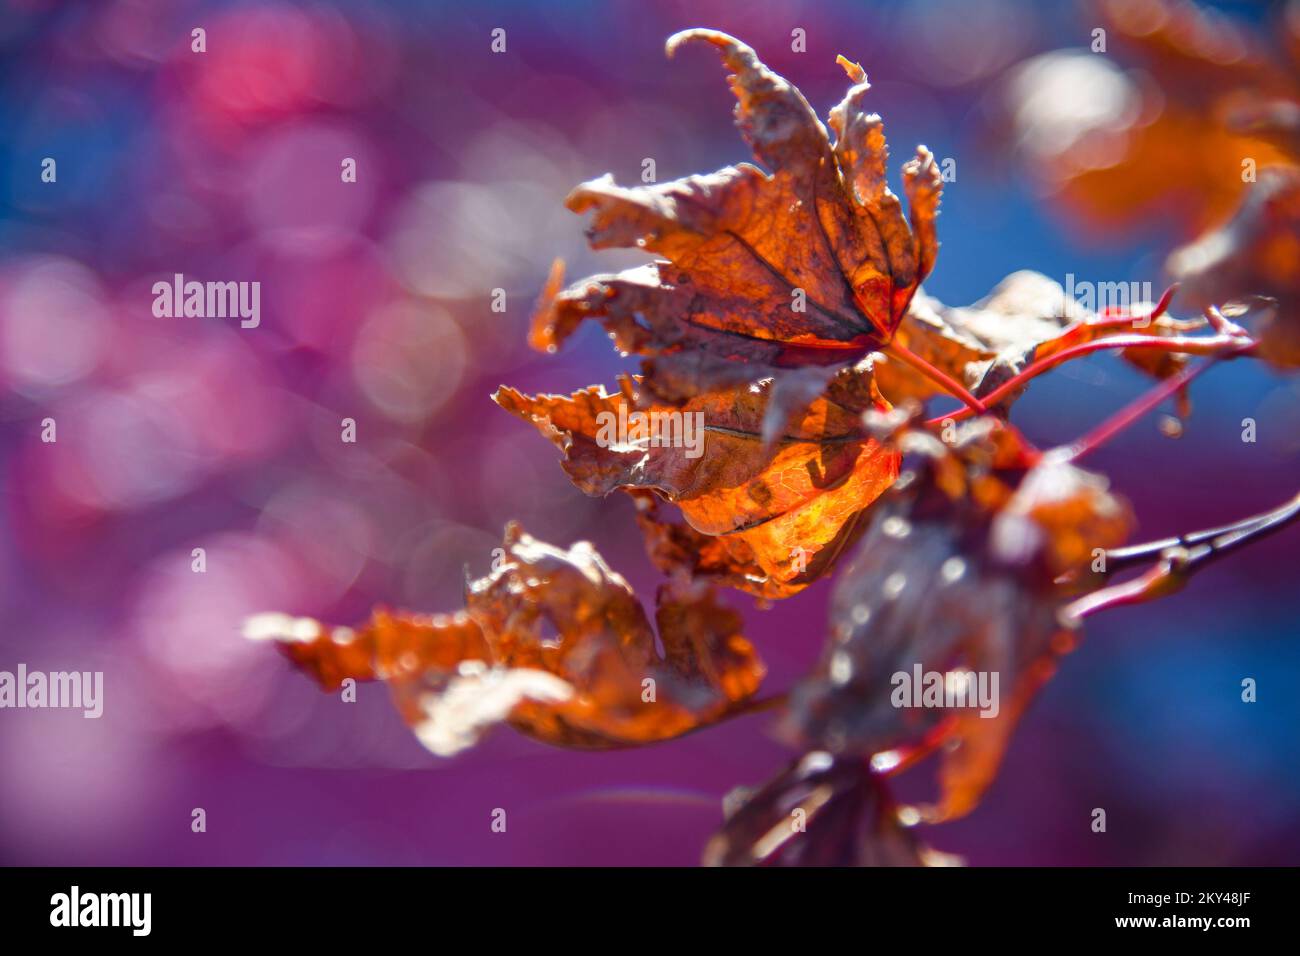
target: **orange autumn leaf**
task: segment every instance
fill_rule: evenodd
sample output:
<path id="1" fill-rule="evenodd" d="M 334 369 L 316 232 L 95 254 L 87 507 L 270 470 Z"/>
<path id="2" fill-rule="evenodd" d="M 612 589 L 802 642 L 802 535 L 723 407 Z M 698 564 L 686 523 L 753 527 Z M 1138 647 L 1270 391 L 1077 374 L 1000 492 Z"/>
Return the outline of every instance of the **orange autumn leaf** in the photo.
<path id="1" fill-rule="evenodd" d="M 464 751 L 501 723 L 548 744 L 598 750 L 666 741 L 727 718 L 779 705 L 784 739 L 803 755 L 765 785 L 726 798 L 724 824 L 705 849 L 705 863 L 723 865 L 931 865 L 948 861 L 917 839 L 915 826 L 969 814 L 994 780 L 1016 726 L 1093 611 L 1172 591 L 1189 567 L 1245 526 L 1202 533 L 1198 552 L 1157 542 L 1117 552 L 1132 519 L 1105 479 L 1074 464 L 1160 401 L 1186 395 L 1190 371 L 1062 449 L 1040 453 L 1004 417 L 1028 381 L 1065 359 L 1122 344 L 1124 358 L 1158 378 L 1178 373 L 1193 354 L 1256 354 L 1295 365 L 1296 174 L 1265 169 L 1236 219 L 1177 258 L 1187 291 L 1207 305 L 1263 291 L 1280 299 L 1257 344 L 1215 310 L 1182 322 L 1164 314 L 1171 298 L 1092 311 L 1038 272 L 1015 272 L 973 306 L 947 307 L 919 287 L 934 267 L 941 176 L 925 146 L 902 170 L 908 209 L 885 187 L 887 154 L 880 118 L 864 109 L 869 88 L 861 66 L 839 58 L 853 85 L 823 126 L 798 90 L 763 65 L 749 47 L 718 31 L 690 30 L 669 39 L 668 54 L 693 41 L 716 47 L 730 72 L 739 128 L 768 172 L 746 163 L 660 185 L 620 187 L 608 175 L 575 188 L 568 208 L 589 217 L 591 246 L 645 249 L 653 263 L 565 286 L 563 262 L 554 263 L 532 320 L 530 344 L 554 352 L 589 318 L 640 363 L 640 375 L 562 395 L 528 394 L 502 385 L 492 399 L 555 444 L 570 480 L 587 495 L 629 494 L 652 561 L 669 579 L 657 590 L 653 622 L 626 582 L 585 542 L 563 551 L 511 527 L 492 573 L 466 584 L 465 610 L 449 616 L 381 611 L 355 630 L 272 614 L 249 621 L 247 634 L 276 641 L 293 663 L 330 691 L 350 680 L 382 681 L 423 746 L 439 756 Z M 1300 110 L 1289 79 L 1234 55 L 1238 39 L 1180 0 L 1106 3 L 1126 43 L 1177 96 L 1143 85 L 1137 105 L 1066 70 L 1084 111 L 1123 128 L 1099 149 L 1086 135 L 1053 138 L 1054 161 L 1037 167 L 1075 195 L 1116 174 L 1129 179 L 1095 204 L 1100 218 L 1136 216 L 1176 195 L 1162 180 L 1218 176 L 1240 142 L 1271 143 L 1283 154 L 1300 144 Z M 754 702 L 765 668 L 714 587 L 733 586 L 765 601 L 790 596 L 831 571 L 842 556 L 851 558 L 833 590 L 828 638 L 819 664 L 789 692 Z M 889 792 L 888 776 L 933 755 L 939 792 L 929 806 L 899 806 Z M 1161 573 L 1098 589 L 1097 555 L 1128 566 L 1159 550 Z M 1227 207 L 1239 188 L 1232 183 L 1184 209 L 1194 221 Z M 944 394 L 967 406 L 916 425 L 920 402 Z M 1018 78 L 1042 110 L 1042 73 Z M 1070 127 L 1052 102 L 1049 134 Z M 1083 56 L 1111 80 L 1121 70 Z M 1209 327 L 1217 334 L 1193 341 L 1181 333 Z"/>
<path id="2" fill-rule="evenodd" d="M 740 633 L 739 615 L 719 604 L 707 585 L 669 583 L 659 589 L 656 616 L 663 655 L 655 648 L 655 633 L 628 584 L 607 566 L 591 546 L 581 542 L 566 552 L 532 539 L 513 526 L 506 532 L 507 561 L 497 571 L 469 586 L 466 606 L 508 666 L 540 666 L 574 685 L 575 699 L 558 709 L 527 707 L 512 722 L 535 737 L 572 746 L 601 747 L 668 739 L 720 718 L 754 694 L 764 673 L 755 651 Z"/>
<path id="3" fill-rule="evenodd" d="M 705 42 L 716 48 L 731 71 L 738 127 L 770 174 L 748 164 L 657 185 L 620 187 L 607 176 L 578 186 L 566 201 L 572 211 L 594 213 L 587 233 L 593 248 L 638 247 L 663 258 L 616 275 L 595 276 L 559 292 L 561 272 L 554 270 L 534 320 L 531 341 L 553 351 L 587 318 L 601 321 L 622 351 L 643 357 L 644 388 L 659 401 L 676 404 L 702 392 L 773 378 L 774 415 L 811 397 L 810 379 L 791 370 L 850 365 L 892 337 L 922 279 L 932 267 L 937 249 L 934 226 L 942 180 L 932 156 L 924 147 L 903 167 L 903 187 L 910 203 L 910 219 L 886 184 L 886 151 L 880 116 L 866 111 L 868 84 L 860 66 L 840 58 L 854 85 L 829 116 L 834 142 L 799 90 L 761 63 L 752 49 L 724 33 L 696 29 L 677 34 L 667 42 L 670 55 L 686 43 Z M 787 386 L 800 393 L 794 400 L 784 396 Z"/>
<path id="4" fill-rule="evenodd" d="M 751 593 L 765 601 L 786 596 L 786 588 L 762 569 L 752 548 L 742 537 L 732 535 L 716 536 L 702 534 L 683 521 L 677 521 L 667 515 L 665 505 L 656 493 L 632 489 L 627 491 L 636 506 L 636 519 L 644 537 L 647 552 L 655 566 L 667 576 L 700 579 Z"/>
<path id="5" fill-rule="evenodd" d="M 879 401 L 871 385 L 869 365 L 836 374 L 822 395 L 797 413 L 769 444 L 762 434 L 773 398 L 770 383 L 698 395 L 677 408 L 655 404 L 642 406 L 629 379 L 617 393 L 596 385 L 568 396 L 524 394 L 503 386 L 493 397 L 504 409 L 533 424 L 564 453 L 563 467 L 575 484 L 588 495 L 605 495 L 616 489 L 652 489 L 677 505 L 690 528 L 702 535 L 722 537 L 732 560 L 753 561 L 754 569 L 730 576 L 727 582 L 764 597 L 780 597 L 796 592 L 826 571 L 855 529 L 859 514 L 896 479 L 898 455 L 866 434 L 859 417 Z M 687 442 L 661 440 L 665 434 L 695 436 Z"/>
<path id="6" fill-rule="evenodd" d="M 506 560 L 491 574 L 468 585 L 466 611 L 453 615 L 417 615 L 376 611 L 370 621 L 357 629 L 328 627 L 310 619 L 262 614 L 246 623 L 246 636 L 277 641 L 291 661 L 331 691 L 347 680 L 388 682 L 397 707 L 422 743 L 436 755 L 452 755 L 474 744 L 489 729 L 502 721 L 546 743 L 593 749 L 635 745 L 669 739 L 728 715 L 744 704 L 758 688 L 764 669 L 750 643 L 741 635 L 738 615 L 718 603 L 704 583 L 674 582 L 662 587 L 657 597 L 658 651 L 655 631 L 629 586 L 584 542 L 565 552 L 532 538 L 512 524 L 505 537 Z"/>
<path id="7" fill-rule="evenodd" d="M 489 660 L 488 648 L 480 628 L 466 613 L 422 615 L 396 614 L 381 608 L 374 610 L 371 620 L 360 628 L 326 627 L 308 618 L 294 618 L 280 614 L 257 615 L 245 627 L 246 637 L 278 640 L 284 652 L 294 665 L 315 679 L 327 691 L 339 690 L 345 680 L 364 681 L 383 680 L 393 685 L 418 678 L 428 670 L 452 671 L 464 660 Z"/>

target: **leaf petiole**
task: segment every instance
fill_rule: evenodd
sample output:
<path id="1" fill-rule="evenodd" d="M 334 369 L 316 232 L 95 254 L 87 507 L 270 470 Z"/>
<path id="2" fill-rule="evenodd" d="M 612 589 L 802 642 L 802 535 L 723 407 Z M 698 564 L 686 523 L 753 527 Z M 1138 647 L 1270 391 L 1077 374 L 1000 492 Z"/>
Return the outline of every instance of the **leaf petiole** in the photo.
<path id="1" fill-rule="evenodd" d="M 1113 349 L 1155 349 L 1172 353 L 1202 355 L 1234 355 L 1247 350 L 1255 345 L 1254 341 L 1239 334 L 1226 334 L 1202 337 L 1170 336 L 1162 337 L 1136 334 L 1113 336 L 1079 344 L 1054 353 L 1034 362 L 984 397 L 983 401 L 989 407 L 994 407 L 1004 398 L 1036 377 L 1065 362 L 1092 352 Z M 930 419 L 926 425 L 939 425 L 948 420 L 960 420 L 971 416 L 974 412 L 968 407 Z"/>
<path id="2" fill-rule="evenodd" d="M 962 401 L 967 407 L 964 413 L 981 414 L 988 411 L 986 404 L 976 397 L 958 381 L 896 341 L 892 341 L 880 349 L 887 355 L 895 358 L 907 365 L 954 397 Z"/>

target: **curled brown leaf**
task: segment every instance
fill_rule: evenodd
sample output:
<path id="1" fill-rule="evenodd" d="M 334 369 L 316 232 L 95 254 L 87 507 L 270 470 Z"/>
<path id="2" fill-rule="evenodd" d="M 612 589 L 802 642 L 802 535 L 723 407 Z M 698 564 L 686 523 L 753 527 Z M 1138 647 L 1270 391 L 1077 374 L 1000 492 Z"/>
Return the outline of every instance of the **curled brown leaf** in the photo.
<path id="1" fill-rule="evenodd" d="M 327 627 L 311 620 L 264 614 L 249 621 L 244 632 L 250 637 L 275 640 L 291 660 L 328 690 L 336 690 L 345 679 L 387 681 L 399 710 L 426 748 L 445 757 L 473 745 L 490 727 L 505 721 L 527 735 L 551 744 L 596 749 L 635 745 L 670 739 L 728 715 L 744 705 L 758 688 L 764 669 L 752 646 L 742 637 L 739 616 L 718 602 L 705 582 L 669 582 L 658 593 L 656 618 L 663 654 L 656 648 L 656 633 L 631 589 L 585 542 L 565 551 L 535 540 L 512 524 L 505 536 L 506 559 L 491 574 L 467 585 L 467 611 L 453 615 L 415 615 L 376 611 L 371 621 L 357 629 Z"/>
<path id="2" fill-rule="evenodd" d="M 866 112 L 867 81 L 860 67 L 840 58 L 854 84 L 830 116 L 835 144 L 799 90 L 762 63 L 752 49 L 730 36 L 711 30 L 689 30 L 668 40 L 669 55 L 686 43 L 703 42 L 714 46 L 731 72 L 738 126 L 769 174 L 747 163 L 655 186 L 619 187 L 607 176 L 578 186 L 567 200 L 572 211 L 593 213 L 588 232 L 593 248 L 633 247 L 660 255 L 663 260 L 618 274 L 592 277 L 547 298 L 534 317 L 532 343 L 554 350 L 586 319 L 600 320 L 622 351 L 643 356 L 644 388 L 662 402 L 679 403 L 701 392 L 774 378 L 776 391 L 792 369 L 852 364 L 892 336 L 919 284 L 933 264 L 937 247 L 934 225 L 942 182 L 932 156 L 922 147 L 904 170 L 904 189 L 911 202 L 910 221 L 885 183 L 886 149 L 879 116 Z"/>

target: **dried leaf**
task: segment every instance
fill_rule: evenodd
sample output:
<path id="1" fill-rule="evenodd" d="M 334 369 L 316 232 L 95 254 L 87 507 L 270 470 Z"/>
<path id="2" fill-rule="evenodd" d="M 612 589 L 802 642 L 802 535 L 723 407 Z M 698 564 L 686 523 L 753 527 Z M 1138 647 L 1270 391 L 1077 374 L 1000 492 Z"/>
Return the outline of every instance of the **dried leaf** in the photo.
<path id="1" fill-rule="evenodd" d="M 670 577 L 705 580 L 751 593 L 766 601 L 787 596 L 787 588 L 769 576 L 760 566 L 752 548 L 742 537 L 733 535 L 715 536 L 702 534 L 682 521 L 676 521 L 665 515 L 665 506 L 656 493 L 630 489 L 636 508 L 636 519 L 645 539 L 647 552 L 657 568 Z"/>
<path id="2" fill-rule="evenodd" d="M 589 495 L 604 495 L 616 489 L 651 489 L 677 504 L 690 527 L 703 535 L 724 536 L 733 559 L 752 560 L 760 573 L 745 577 L 745 589 L 769 598 L 794 593 L 826 571 L 862 512 L 897 476 L 898 454 L 868 437 L 859 416 L 879 401 L 871 386 L 869 365 L 840 372 L 819 397 L 798 411 L 772 443 L 764 440 L 763 431 L 773 400 L 771 383 L 698 395 L 679 407 L 641 403 L 630 380 L 615 394 L 597 385 L 568 396 L 529 396 L 503 386 L 493 397 L 504 409 L 533 424 L 565 454 L 563 466 L 576 485 Z M 672 439 L 697 434 L 698 444 Z"/>
<path id="3" fill-rule="evenodd" d="M 764 671 L 751 645 L 741 635 L 738 615 L 718 603 L 706 583 L 673 582 L 659 589 L 657 619 L 664 655 L 657 650 L 655 632 L 629 586 L 584 542 L 565 552 L 533 539 L 512 524 L 505 536 L 506 561 L 490 575 L 468 585 L 466 612 L 451 616 L 416 616 L 377 611 L 370 623 L 358 629 L 328 628 L 312 620 L 267 614 L 251 619 L 244 630 L 248 637 L 277 640 L 289 658 L 328 690 L 336 690 L 345 678 L 388 681 L 398 708 L 426 748 L 445 757 L 471 746 L 491 727 L 503 721 L 548 744 L 600 749 L 666 740 L 723 717 L 754 695 Z"/>
<path id="4" fill-rule="evenodd" d="M 423 615 L 394 614 L 382 608 L 374 610 L 371 621 L 359 629 L 344 627 L 326 628 L 311 618 L 296 618 L 276 613 L 257 615 L 245 622 L 244 636 L 257 640 L 277 640 L 290 661 L 314 678 L 325 691 L 338 691 L 345 679 L 360 681 L 384 680 L 392 684 L 419 679 L 425 672 L 453 670 L 462 660 L 490 660 L 490 651 L 479 627 L 466 613 Z"/>
<path id="5" fill-rule="evenodd" d="M 879 116 L 864 111 L 868 85 L 860 67 L 840 58 L 854 84 L 830 116 L 835 145 L 799 91 L 760 62 L 753 50 L 726 34 L 691 29 L 668 40 L 669 55 L 685 43 L 701 41 L 715 45 L 730 71 L 738 125 L 757 158 L 772 169 L 771 175 L 747 164 L 663 184 L 624 188 L 607 176 L 578 186 L 566 202 L 574 212 L 594 212 L 588 232 L 593 248 L 639 247 L 666 259 L 616 275 L 595 276 L 557 294 L 538 309 L 531 338 L 535 345 L 553 350 L 585 319 L 600 320 L 623 352 L 642 355 L 645 389 L 661 402 L 678 403 L 704 392 L 774 377 L 778 393 L 791 369 L 852 364 L 893 335 L 917 287 L 933 263 L 937 246 L 934 229 L 941 181 L 932 157 L 924 147 L 904 169 L 904 189 L 911 203 L 910 225 L 898 200 L 885 186 L 886 149 Z"/>

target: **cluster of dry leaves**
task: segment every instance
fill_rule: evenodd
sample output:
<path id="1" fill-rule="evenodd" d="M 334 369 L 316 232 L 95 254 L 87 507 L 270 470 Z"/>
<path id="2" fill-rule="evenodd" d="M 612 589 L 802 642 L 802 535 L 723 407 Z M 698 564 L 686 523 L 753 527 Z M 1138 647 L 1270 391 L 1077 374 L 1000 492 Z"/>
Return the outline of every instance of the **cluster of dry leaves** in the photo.
<path id="1" fill-rule="evenodd" d="M 1041 274 L 1015 273 L 973 307 L 945 307 L 918 288 L 935 264 L 941 179 L 924 146 L 901 169 L 907 211 L 886 185 L 887 154 L 881 118 L 867 109 L 869 85 L 859 65 L 840 59 L 852 85 L 824 127 L 799 91 L 729 35 L 695 29 L 672 37 L 667 52 L 698 43 L 714 47 L 730 74 L 739 128 L 767 172 L 748 163 L 659 185 L 618 187 L 609 176 L 577 186 L 567 205 L 590 216 L 590 244 L 644 249 L 657 257 L 648 265 L 564 286 L 558 263 L 539 306 L 530 337 L 541 350 L 556 350 L 588 319 L 603 325 L 621 352 L 640 356 L 640 375 L 566 395 L 530 395 L 502 386 L 493 399 L 553 442 L 573 483 L 588 495 L 631 494 L 651 558 L 664 574 L 652 624 L 627 583 L 585 542 L 564 551 L 507 528 L 503 562 L 466 588 L 466 609 L 451 616 L 381 612 L 355 630 L 269 614 L 249 622 L 249 636 L 275 638 L 293 662 L 329 690 L 347 678 L 386 681 L 404 718 L 434 754 L 456 754 L 500 722 L 545 742 L 589 749 L 660 742 L 737 714 L 778 705 L 780 734 L 801 753 L 790 767 L 734 805 L 704 856 L 717 864 L 911 864 L 949 861 L 923 846 L 914 827 L 969 813 L 995 775 L 1009 736 L 1029 701 L 1077 639 L 1077 621 L 1060 611 L 1099 583 L 1089 567 L 1096 553 L 1123 543 L 1131 518 L 1102 476 L 1080 469 L 1067 449 L 1036 450 L 1006 420 L 1008 408 L 1035 372 L 1108 340 L 1156 379 L 1180 375 L 1191 353 L 1257 345 L 1223 317 L 1178 322 L 1152 304 L 1128 314 L 1086 312 Z M 818 668 L 787 693 L 758 697 L 765 668 L 716 588 L 737 588 L 767 602 L 788 597 L 838 569 L 826 648 Z M 1296 212 L 1290 186 L 1262 181 L 1212 251 L 1185 251 L 1187 282 L 1218 302 L 1226 279 L 1282 297 L 1253 252 L 1265 221 Z M 926 672 L 998 672 L 1003 690 L 999 716 L 989 720 L 970 708 L 897 708 L 890 703 L 891 676 L 919 664 Z M 703 412 L 707 441 L 698 458 L 675 446 L 600 441 L 599 416 L 621 410 Z M 937 796 L 925 806 L 898 806 L 889 793 L 888 776 L 933 754 Z M 968 406 L 945 420 L 921 421 L 921 402 L 958 397 Z M 1289 363 L 1295 354 L 1280 345 L 1270 358 Z"/>

